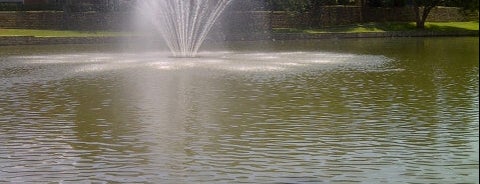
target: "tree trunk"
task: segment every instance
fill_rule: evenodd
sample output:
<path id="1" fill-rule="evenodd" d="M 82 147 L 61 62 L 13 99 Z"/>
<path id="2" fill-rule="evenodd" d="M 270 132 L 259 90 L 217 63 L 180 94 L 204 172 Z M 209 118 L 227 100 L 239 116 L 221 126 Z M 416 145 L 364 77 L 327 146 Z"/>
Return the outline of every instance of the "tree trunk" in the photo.
<path id="1" fill-rule="evenodd" d="M 432 9 L 442 2 L 441 0 L 431 0 L 422 2 L 418 0 L 414 0 L 413 2 L 414 6 L 414 10 L 416 19 L 416 27 L 419 29 L 424 29 L 425 27 L 425 23 L 428 17 L 428 16 Z"/>
<path id="2" fill-rule="evenodd" d="M 424 29 L 425 27 L 425 21 L 422 17 L 424 16 L 421 16 L 420 9 L 421 9 L 418 4 L 415 3 L 414 6 L 415 18 L 416 24 L 416 28 L 419 29 Z"/>

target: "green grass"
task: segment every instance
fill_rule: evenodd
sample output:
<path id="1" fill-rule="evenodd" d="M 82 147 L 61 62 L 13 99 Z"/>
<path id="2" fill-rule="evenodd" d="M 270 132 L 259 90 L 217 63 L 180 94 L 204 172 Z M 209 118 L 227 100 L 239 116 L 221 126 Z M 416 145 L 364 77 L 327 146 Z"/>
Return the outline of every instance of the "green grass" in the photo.
<path id="1" fill-rule="evenodd" d="M 26 36 L 47 37 L 97 37 L 116 36 L 120 36 L 127 35 L 127 33 L 118 32 L 100 31 L 81 31 L 59 30 L 48 30 L 28 29 L 0 29 L 0 36 Z"/>
<path id="2" fill-rule="evenodd" d="M 446 22 L 428 23 L 426 24 L 426 28 L 431 30 L 440 31 L 452 31 L 465 30 L 478 31 L 479 29 L 479 22 L 477 21 L 475 22 Z"/>
<path id="3" fill-rule="evenodd" d="M 310 34 L 323 33 L 354 33 L 377 32 L 402 31 L 418 31 L 414 22 L 390 22 L 388 23 L 372 23 L 356 24 L 348 25 L 334 26 L 317 29 L 312 29 L 282 28 L 275 28 L 273 32 L 280 33 L 306 33 Z M 479 31 L 479 21 L 473 22 L 427 22 L 425 26 L 425 31 L 443 31 L 447 32 L 458 31 Z"/>
<path id="4" fill-rule="evenodd" d="M 324 33 L 354 33 L 377 32 L 400 31 L 419 31 L 415 27 L 415 23 L 411 22 L 390 22 L 386 23 L 370 23 L 335 26 L 318 29 L 280 28 L 276 28 L 272 31 L 276 33 L 305 33 L 309 34 Z M 25 36 L 48 37 L 95 37 L 118 36 L 125 36 L 132 35 L 134 33 L 101 31 L 82 31 L 60 30 L 49 30 L 27 29 L 0 29 L 0 36 Z M 426 31 L 443 31 L 447 32 L 462 31 L 479 31 L 479 21 L 473 22 L 430 22 L 426 23 Z"/>

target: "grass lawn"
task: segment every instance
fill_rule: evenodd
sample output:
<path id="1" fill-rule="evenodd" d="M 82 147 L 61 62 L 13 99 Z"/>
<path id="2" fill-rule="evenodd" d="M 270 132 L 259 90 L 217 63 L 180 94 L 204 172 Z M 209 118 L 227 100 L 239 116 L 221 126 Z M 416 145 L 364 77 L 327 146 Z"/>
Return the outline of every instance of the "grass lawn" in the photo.
<path id="1" fill-rule="evenodd" d="M 279 33 L 308 33 L 312 34 L 319 33 L 353 33 L 376 32 L 403 31 L 419 31 L 417 30 L 414 22 L 390 22 L 386 23 L 368 23 L 360 24 L 344 25 L 334 26 L 317 29 L 313 29 L 305 28 L 307 29 L 287 28 L 274 28 L 274 32 Z M 443 31 L 447 32 L 460 31 L 479 31 L 479 24 L 478 20 L 473 22 L 427 22 L 425 26 L 425 31 Z"/>
<path id="2" fill-rule="evenodd" d="M 415 27 L 415 23 L 411 22 L 389 22 L 385 23 L 369 23 L 346 25 L 333 26 L 317 29 L 312 29 L 308 28 L 304 29 L 298 28 L 273 28 L 274 33 L 305 33 L 309 34 L 324 33 L 351 33 L 374 32 L 403 31 L 418 31 Z M 48 37 L 95 37 L 118 36 L 126 36 L 133 35 L 133 33 L 104 31 L 83 31 L 61 30 L 49 30 L 27 29 L 0 29 L 0 36 L 25 36 Z M 443 31 L 447 32 L 462 31 L 479 31 L 479 21 L 473 22 L 426 22 L 426 31 Z"/>
<path id="3" fill-rule="evenodd" d="M 27 29 L 1 29 L 0 27 L 0 36 L 26 36 L 47 37 L 97 37 L 116 36 L 120 36 L 129 35 L 126 33 L 119 32 L 99 31 L 81 31 L 59 30 L 49 30 Z"/>

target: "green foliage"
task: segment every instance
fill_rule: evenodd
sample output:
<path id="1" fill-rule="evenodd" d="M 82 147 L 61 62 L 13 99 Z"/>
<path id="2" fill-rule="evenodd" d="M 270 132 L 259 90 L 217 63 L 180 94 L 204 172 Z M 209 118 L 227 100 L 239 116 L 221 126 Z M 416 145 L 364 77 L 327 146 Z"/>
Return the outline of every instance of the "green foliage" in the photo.
<path id="1" fill-rule="evenodd" d="M 390 7 L 402 7 L 406 6 L 407 2 L 408 1 L 402 0 L 385 0 L 385 6 Z"/>
<path id="2" fill-rule="evenodd" d="M 350 4 L 350 0 L 338 0 L 338 4 L 341 5 L 346 5 Z"/>
<path id="3" fill-rule="evenodd" d="M 384 0 L 368 0 L 367 3 L 368 6 L 373 7 L 383 7 L 385 3 L 384 4 Z"/>
<path id="4" fill-rule="evenodd" d="M 413 3 L 419 6 L 429 7 L 434 6 L 440 5 L 447 2 L 447 0 L 413 0 Z"/>
<path id="5" fill-rule="evenodd" d="M 479 0 L 448 0 L 445 5 L 448 6 L 461 7 L 465 9 L 465 10 L 476 11 L 474 10 L 478 11 L 479 9 Z"/>
<path id="6" fill-rule="evenodd" d="M 335 0 L 312 0 L 310 1 L 313 6 L 319 6 L 332 5 L 336 5 L 337 3 L 337 1 Z"/>

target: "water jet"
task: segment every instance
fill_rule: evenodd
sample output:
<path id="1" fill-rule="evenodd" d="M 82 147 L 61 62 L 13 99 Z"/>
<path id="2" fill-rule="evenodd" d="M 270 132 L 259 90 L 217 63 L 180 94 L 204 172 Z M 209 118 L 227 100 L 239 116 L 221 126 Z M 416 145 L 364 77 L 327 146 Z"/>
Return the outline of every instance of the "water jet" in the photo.
<path id="1" fill-rule="evenodd" d="M 151 21 L 151 24 L 154 28 L 163 38 L 174 57 L 195 57 L 199 49 L 218 18 L 219 18 L 226 8 L 233 0 L 145 0 L 139 2 L 139 10 L 143 18 Z"/>

